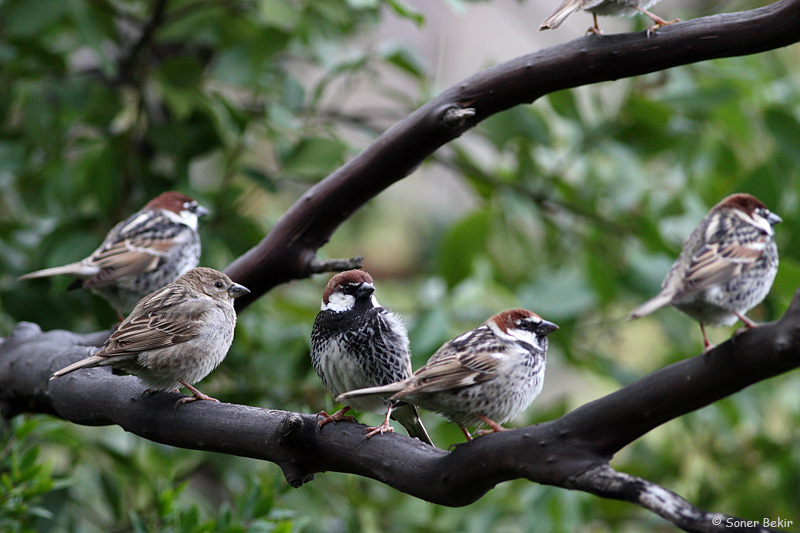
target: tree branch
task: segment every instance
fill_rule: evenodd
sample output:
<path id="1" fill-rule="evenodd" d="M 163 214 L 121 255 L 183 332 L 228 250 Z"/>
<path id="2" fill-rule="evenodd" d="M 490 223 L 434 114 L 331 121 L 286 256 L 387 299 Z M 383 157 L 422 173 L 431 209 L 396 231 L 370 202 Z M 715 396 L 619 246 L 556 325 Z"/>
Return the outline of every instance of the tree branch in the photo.
<path id="1" fill-rule="evenodd" d="M 484 436 L 458 446 L 450 453 L 398 434 L 389 434 L 363 441 L 363 425 L 344 422 L 318 427 L 316 416 L 223 403 L 199 402 L 175 408 L 176 393 L 143 393 L 145 385 L 133 376 L 115 376 L 106 368 L 87 369 L 49 382 L 52 372 L 87 355 L 91 345 L 101 343 L 108 332 L 82 336 L 60 330 L 43 333 L 35 324 L 21 323 L 0 347 L 0 408 L 6 417 L 25 412 L 48 413 L 83 425 L 116 425 L 149 440 L 178 447 L 218 452 L 274 462 L 281 467 L 288 482 L 296 488 L 311 480 L 317 472 L 338 471 L 376 479 L 408 494 L 442 505 L 461 506 L 474 502 L 498 483 L 519 478 L 631 502 L 651 510 L 686 531 L 731 531 L 726 515 L 702 511 L 661 486 L 611 469 L 608 463 L 617 451 L 653 428 L 760 381 L 800 366 L 800 289 L 782 319 L 742 333 L 709 352 L 659 370 L 611 394 L 576 409 L 555 421 Z"/>
<path id="2" fill-rule="evenodd" d="M 709 59 L 751 54 L 788 45 L 800 41 L 800 0 L 782 0 L 769 6 L 745 12 L 709 16 L 663 27 L 648 38 L 645 31 L 607 36 L 591 35 L 512 60 L 480 72 L 448 89 L 379 136 L 372 144 L 306 193 L 289 209 L 260 243 L 231 264 L 226 271 L 234 279 L 251 289 L 252 293 L 236 300 L 240 311 L 274 286 L 311 275 L 309 264 L 339 225 L 369 200 L 392 184 L 408 175 L 436 150 L 495 113 L 523 103 L 529 103 L 544 95 L 558 90 L 639 75 Z"/>

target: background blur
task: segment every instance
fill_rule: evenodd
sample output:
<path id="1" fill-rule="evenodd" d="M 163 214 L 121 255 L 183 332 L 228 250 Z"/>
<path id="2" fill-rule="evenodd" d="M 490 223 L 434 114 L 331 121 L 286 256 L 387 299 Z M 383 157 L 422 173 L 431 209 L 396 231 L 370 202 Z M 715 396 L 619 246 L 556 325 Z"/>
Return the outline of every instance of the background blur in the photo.
<path id="1" fill-rule="evenodd" d="M 580 37 L 591 23 L 591 14 L 575 13 L 559 30 L 539 33 L 538 26 L 559 2 L 434 0 L 158 0 L 4 0 L 0 10 L 0 336 L 22 319 L 79 332 L 109 328 L 116 318 L 108 304 L 87 292 L 65 292 L 69 279 L 15 281 L 24 272 L 78 260 L 94 250 L 110 227 L 165 189 L 190 193 L 214 213 L 202 221 L 203 265 L 221 269 L 256 243 L 301 193 L 370 143 L 378 134 L 451 84 L 491 65 Z M 506 307 L 525 306 L 562 326 L 552 338 L 544 393 L 509 426 L 546 421 L 703 348 L 698 325 L 670 308 L 630 324 L 623 319 L 634 306 L 656 293 L 683 239 L 711 206 L 730 192 L 751 192 L 785 220 L 776 230 L 782 263 L 771 296 L 749 315 L 759 322 L 780 317 L 800 282 L 800 67 L 800 46 L 749 57 L 719 60 L 559 93 L 497 115 L 434 154 L 416 173 L 392 187 L 349 220 L 320 253 L 327 258 L 364 255 L 382 304 L 402 314 L 409 325 L 416 369 L 444 342 Z M 0 424 L 0 529 L 7 531 L 502 531 L 671 531 L 660 518 L 631 505 L 520 481 L 502 484 L 465 510 L 422 503 L 372 480 L 327 472 L 297 491 L 287 486 L 278 467 L 269 463 L 159 446 L 114 428 L 80 427 L 43 416 L 22 416 Z M 800 524 L 800 376 L 795 372 L 764 382 L 657 429 L 619 453 L 612 466 L 661 484 L 700 507 L 755 520 L 785 518 Z M 201 384 L 203 391 L 224 401 L 306 412 L 335 408 L 309 363 L 309 335 L 327 275 L 278 287 L 242 314 L 227 361 Z M 765 5 L 767 2 L 663 2 L 652 10 L 667 19 L 685 19 Z M 423 418 L 440 448 L 464 439 L 456 427 L 427 412 Z M 641 17 L 599 20 L 606 34 L 645 28 L 651 21 Z M 711 340 L 723 342 L 734 328 L 712 328 Z M 360 421 L 376 425 L 380 416 L 365 414 Z M 154 6 L 165 6 L 162 16 L 152 19 Z"/>

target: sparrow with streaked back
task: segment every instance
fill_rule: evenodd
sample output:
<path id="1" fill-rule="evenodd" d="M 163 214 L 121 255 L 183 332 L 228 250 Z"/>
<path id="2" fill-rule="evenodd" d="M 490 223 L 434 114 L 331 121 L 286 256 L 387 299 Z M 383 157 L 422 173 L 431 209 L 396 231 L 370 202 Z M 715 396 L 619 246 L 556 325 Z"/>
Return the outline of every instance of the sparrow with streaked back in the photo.
<path id="1" fill-rule="evenodd" d="M 70 365 L 54 373 L 51 380 L 79 369 L 101 366 L 110 366 L 138 376 L 153 391 L 175 390 L 181 384 L 194 394 L 181 398 L 178 403 L 200 400 L 219 401 L 202 393 L 193 386 L 219 365 L 225 357 L 232 343 L 236 318 L 233 300 L 251 291 L 233 281 L 225 274 L 209 268 L 200 267 L 191 270 L 176 280 L 142 299 L 94 355 Z"/>
<path id="2" fill-rule="evenodd" d="M 468 439 L 473 438 L 466 427 L 487 425 L 495 431 L 505 430 L 501 424 L 529 406 L 542 390 L 548 344 L 547 336 L 559 327 L 526 309 L 511 309 L 492 316 L 480 326 L 447 342 L 432 355 L 428 362 L 409 377 L 387 385 L 356 390 L 340 395 L 338 401 L 349 401 L 377 395 L 392 400 L 404 400 L 423 408 L 438 412 L 458 425 Z"/>
<path id="3" fill-rule="evenodd" d="M 334 397 L 353 389 L 382 385 L 407 378 L 412 373 L 407 330 L 400 317 L 379 305 L 373 294 L 374 288 L 372 277 L 363 270 L 350 270 L 331 277 L 323 294 L 321 309 L 314 322 L 311 339 L 311 357 L 314 368 L 326 387 Z M 324 417 L 319 424 L 346 419 L 355 420 L 345 414 L 351 407 L 360 411 L 387 413 L 381 426 L 367 429 L 366 439 L 376 434 L 394 430 L 389 424 L 390 417 L 400 422 L 411 436 L 431 445 L 431 440 L 420 420 L 416 408 L 406 403 L 376 397 L 356 399 L 332 415 L 321 412 Z"/>
<path id="4" fill-rule="evenodd" d="M 198 218 L 207 215 L 208 211 L 191 198 L 179 192 L 171 191 L 163 193 L 146 204 L 143 208 L 112 228 L 100 246 L 88 257 L 78 262 L 29 273 L 19 277 L 20 280 L 66 274 L 78 277 L 69 289 L 80 288 L 89 289 L 108 300 L 122 317 L 131 311 L 138 301 L 151 292 L 175 280 L 184 273 L 198 265 L 201 251 L 200 237 L 197 231 Z"/>
<path id="5" fill-rule="evenodd" d="M 769 211 L 761 201 L 751 195 L 742 193 L 730 195 L 714 206 L 685 240 L 681 252 L 663 281 L 660 293 L 630 313 L 630 319 L 640 318 L 666 305 L 671 305 L 699 322 L 703 336 L 705 353 L 713 347 L 706 336 L 705 325 L 732 325 L 739 319 L 750 329 L 756 325 L 744 315 L 759 303 L 768 295 L 776 275 L 779 261 L 773 226 L 782 221 L 779 216 Z"/>

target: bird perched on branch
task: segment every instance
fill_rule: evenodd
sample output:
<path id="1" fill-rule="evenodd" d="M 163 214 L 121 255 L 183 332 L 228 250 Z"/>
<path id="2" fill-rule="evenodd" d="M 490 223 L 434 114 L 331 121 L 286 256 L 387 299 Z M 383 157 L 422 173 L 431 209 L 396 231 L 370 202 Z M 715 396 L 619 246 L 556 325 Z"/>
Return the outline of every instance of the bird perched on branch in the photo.
<path id="1" fill-rule="evenodd" d="M 459 426 L 468 440 L 472 438 L 465 426 L 487 425 L 495 431 L 503 430 L 502 424 L 530 405 L 542 390 L 548 344 L 547 336 L 559 327 L 526 309 L 511 309 L 492 316 L 480 326 L 449 341 L 433 354 L 428 362 L 409 377 L 387 385 L 356 390 L 340 395 L 337 401 L 349 401 L 377 395 L 394 400 L 404 400 L 423 408 L 438 412 Z"/>
<path id="2" fill-rule="evenodd" d="M 181 398 L 178 403 L 200 400 L 219 401 L 202 393 L 192 386 L 206 376 L 223 361 L 232 343 L 236 318 L 233 300 L 251 291 L 234 282 L 225 274 L 209 268 L 200 267 L 191 270 L 176 280 L 142 299 L 95 354 L 55 372 L 51 380 L 79 369 L 101 366 L 111 366 L 137 376 L 153 390 L 175 390 L 181 384 L 194 394 Z"/>
<path id="3" fill-rule="evenodd" d="M 760 200 L 748 194 L 733 194 L 715 205 L 686 239 L 681 252 L 663 281 L 659 294 L 633 311 L 629 319 L 639 318 L 669 304 L 698 321 L 701 328 L 706 352 L 713 347 L 706 336 L 705 325 L 732 325 L 738 318 L 750 329 L 756 325 L 744 315 L 763 300 L 769 292 L 778 269 L 778 253 L 774 238 L 773 226 L 782 221 L 779 216 L 769 211 Z"/>
<path id="4" fill-rule="evenodd" d="M 644 14 L 653 20 L 655 24 L 648 29 L 648 35 L 659 27 L 678 22 L 680 20 L 667 21 L 647 10 L 660 0 L 564 0 L 560 7 L 540 25 L 540 30 L 555 29 L 559 27 L 567 17 L 576 11 L 580 10 L 591 12 L 593 16 L 593 26 L 587 31 L 597 34 L 601 34 L 597 20 L 597 16 L 631 16 L 638 12 Z"/>
<path id="5" fill-rule="evenodd" d="M 364 270 L 351 270 L 337 274 L 330 279 L 323 294 L 321 309 L 314 322 L 311 339 L 311 357 L 314 368 L 328 390 L 335 397 L 349 390 L 386 384 L 407 378 L 412 373 L 407 330 L 400 317 L 379 305 L 373 294 L 375 289 L 372 277 Z M 391 401 L 378 397 L 355 400 L 332 415 L 322 412 L 321 426 L 329 422 L 345 419 L 354 421 L 354 417 L 344 414 L 352 408 L 362 411 L 387 413 L 381 426 L 368 428 L 367 439 L 375 434 L 394 431 L 389 424 L 390 417 L 401 423 L 411 436 L 431 445 L 431 440 L 420 420 L 415 406 L 402 402 Z"/>
<path id="6" fill-rule="evenodd" d="M 131 311 L 138 301 L 151 292 L 175 280 L 184 273 L 198 265 L 201 251 L 200 239 L 197 230 L 198 218 L 207 215 L 208 211 L 191 198 L 179 192 L 171 191 L 162 194 L 148 202 L 143 208 L 112 228 L 100 246 L 88 257 L 76 263 L 37 271 L 21 276 L 19 280 L 67 274 L 78 277 L 69 289 L 82 288 L 89 289 L 108 300 L 122 317 Z"/>

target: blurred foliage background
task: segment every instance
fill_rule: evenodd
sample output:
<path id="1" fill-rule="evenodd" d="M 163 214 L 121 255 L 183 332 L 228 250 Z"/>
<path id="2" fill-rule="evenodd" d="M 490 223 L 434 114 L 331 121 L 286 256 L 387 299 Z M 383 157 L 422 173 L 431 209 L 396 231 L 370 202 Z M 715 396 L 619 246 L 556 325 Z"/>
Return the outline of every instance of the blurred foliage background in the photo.
<path id="1" fill-rule="evenodd" d="M 369 143 L 377 134 L 443 89 L 436 56 L 387 30 L 387 25 L 424 33 L 436 23 L 425 11 L 433 6 L 465 20 L 481 8 L 532 9 L 535 3 L 377 0 L 63 0 L 4 0 L 0 8 L 0 334 L 6 335 L 19 320 L 33 320 L 46 329 L 95 330 L 110 327 L 116 315 L 102 300 L 86 292 L 65 292 L 69 279 L 15 281 L 21 273 L 78 260 L 92 251 L 110 227 L 165 189 L 189 192 L 214 213 L 201 223 L 204 265 L 221 268 L 256 243 L 301 193 Z M 562 326 L 553 337 L 544 392 L 534 406 L 513 421 L 516 426 L 549 420 L 665 365 L 701 352 L 699 327 L 672 309 L 633 323 L 623 322 L 631 308 L 656 292 L 683 239 L 712 204 L 733 191 L 752 192 L 785 220 L 776 230 L 782 263 L 770 297 L 750 315 L 761 322 L 781 316 L 800 281 L 800 150 L 800 48 L 795 46 L 750 57 L 719 60 L 555 94 L 496 116 L 438 152 L 412 176 L 388 190 L 349 220 L 320 253 L 327 257 L 364 255 L 381 303 L 402 314 L 409 324 L 415 369 L 443 342 L 505 308 L 524 305 Z M 21 416 L 0 425 L 0 528 L 4 531 L 546 531 L 617 531 L 672 530 L 660 518 L 627 504 L 520 481 L 502 484 L 467 509 L 451 509 L 415 500 L 374 481 L 327 472 L 299 490 L 290 489 L 274 464 L 160 446 L 113 428 L 83 428 L 44 416 Z M 660 427 L 619 453 L 613 466 L 661 484 L 701 507 L 754 520 L 785 518 L 800 524 L 800 376 L 793 371 Z M 242 314 L 230 356 L 203 384 L 203 390 L 225 401 L 307 412 L 335 407 L 309 364 L 309 335 L 327 275 L 277 288 Z M 657 12 L 669 19 L 756 7 L 757 2 L 684 2 Z M 426 412 L 424 419 L 441 448 L 464 439 L 455 427 Z M 581 35 L 561 29 L 547 36 L 559 43 Z M 531 44 L 497 58 L 497 62 L 541 48 Z M 637 18 L 613 23 L 642 30 L 648 22 Z M 733 328 L 715 328 L 711 340 L 725 340 Z M 576 27 L 590 24 L 589 15 L 577 14 Z"/>

